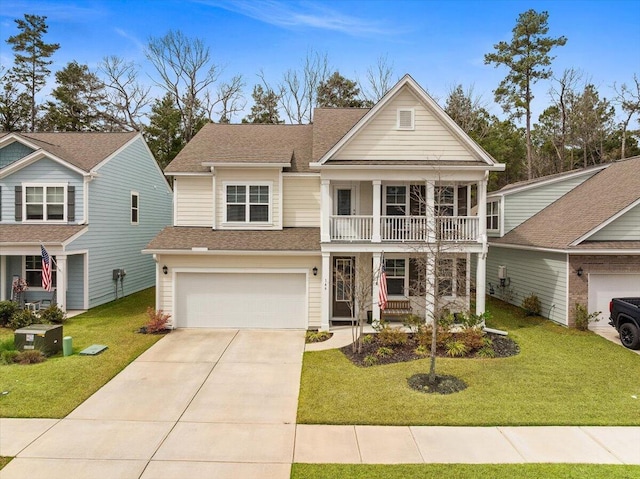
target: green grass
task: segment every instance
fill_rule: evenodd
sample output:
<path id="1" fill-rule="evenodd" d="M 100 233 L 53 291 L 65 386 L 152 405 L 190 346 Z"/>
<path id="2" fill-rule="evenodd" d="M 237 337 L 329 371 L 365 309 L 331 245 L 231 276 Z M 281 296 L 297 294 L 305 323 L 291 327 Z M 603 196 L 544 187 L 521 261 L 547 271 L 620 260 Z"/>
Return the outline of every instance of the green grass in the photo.
<path id="1" fill-rule="evenodd" d="M 520 309 L 492 299 L 487 305 L 493 316 L 489 326 L 507 331 L 520 345 L 521 353 L 515 357 L 490 359 L 438 358 L 436 368 L 439 373 L 457 376 L 469 385 L 465 391 L 445 396 L 425 394 L 411 390 L 407 385 L 407 378 L 414 374 L 428 372 L 429 359 L 365 368 L 356 367 L 338 350 L 307 352 L 304 357 L 297 422 L 307 424 L 443 425 L 640 425 L 640 356 L 594 334 L 561 327 L 541 318 L 525 318 Z"/>
<path id="2" fill-rule="evenodd" d="M 12 459 L 11 457 L 6 457 L 0 456 L 0 469 L 4 468 Z"/>
<path id="3" fill-rule="evenodd" d="M 86 313 L 68 320 L 63 327 L 63 336 L 73 336 L 73 356 L 63 357 L 61 353 L 40 364 L 24 366 L 20 365 L 0 366 L 0 392 L 8 392 L 0 396 L 0 417 L 11 417 L 61 418 L 68 414 L 143 352 L 162 337 L 158 335 L 145 335 L 134 332 L 147 322 L 146 308 L 154 304 L 154 289 L 149 289 L 90 310 Z M 106 351 L 96 356 L 81 356 L 76 353 L 93 344 L 103 344 L 109 346 Z M 0 328 L 0 342 L 13 338 L 13 330 Z"/>
<path id="4" fill-rule="evenodd" d="M 293 464 L 291 479 L 332 479 L 336 478 L 347 479 L 437 479 L 441 478 L 454 479 L 581 479 L 632 479 L 640 476 L 640 466 L 600 465 L 570 464 L 517 464 L 491 465 L 443 464 L 411 465 L 350 465 L 328 464 Z"/>

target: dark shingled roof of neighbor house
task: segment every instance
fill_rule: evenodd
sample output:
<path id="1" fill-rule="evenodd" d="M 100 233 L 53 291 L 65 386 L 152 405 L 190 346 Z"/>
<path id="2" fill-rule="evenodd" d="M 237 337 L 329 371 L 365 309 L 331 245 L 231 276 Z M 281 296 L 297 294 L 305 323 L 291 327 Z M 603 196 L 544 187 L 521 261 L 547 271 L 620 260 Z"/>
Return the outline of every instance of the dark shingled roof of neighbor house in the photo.
<path id="1" fill-rule="evenodd" d="M 602 170 L 502 237 L 491 241 L 496 244 L 507 244 L 556 249 L 569 249 L 573 243 L 624 209 L 640 199 L 640 156 L 613 163 Z M 588 248 L 596 248 L 593 242 L 584 242 Z M 602 248 L 609 242 L 598 242 Z"/>
<path id="2" fill-rule="evenodd" d="M 30 133 L 19 132 L 19 133 L 6 133 L 0 134 L 0 139 L 10 134 L 18 135 L 35 146 L 87 172 L 96 166 L 136 136 L 139 132 L 64 132 L 46 133 L 42 132 Z"/>

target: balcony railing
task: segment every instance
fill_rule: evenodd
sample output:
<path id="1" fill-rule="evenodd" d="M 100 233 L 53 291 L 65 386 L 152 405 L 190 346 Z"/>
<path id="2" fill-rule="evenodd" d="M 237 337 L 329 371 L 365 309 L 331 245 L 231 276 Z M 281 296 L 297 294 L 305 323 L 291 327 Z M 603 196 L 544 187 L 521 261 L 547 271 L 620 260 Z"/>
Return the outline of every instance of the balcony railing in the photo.
<path id="1" fill-rule="evenodd" d="M 388 242 L 411 242 L 439 240 L 447 242 L 474 242 L 478 240 L 479 232 L 479 218 L 475 216 L 441 216 L 430 222 L 427 216 L 380 216 L 380 229 L 381 241 Z M 330 237 L 332 241 L 371 241 L 373 236 L 373 216 L 330 216 Z"/>

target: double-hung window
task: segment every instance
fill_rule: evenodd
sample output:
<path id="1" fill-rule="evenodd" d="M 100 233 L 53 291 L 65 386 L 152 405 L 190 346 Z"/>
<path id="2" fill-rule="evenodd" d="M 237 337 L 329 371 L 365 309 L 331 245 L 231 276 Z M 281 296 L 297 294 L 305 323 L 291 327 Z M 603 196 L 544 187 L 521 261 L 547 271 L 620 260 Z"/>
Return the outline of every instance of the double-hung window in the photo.
<path id="1" fill-rule="evenodd" d="M 139 194 L 136 192 L 131 192 L 131 225 L 135 225 L 139 224 Z"/>
<path id="2" fill-rule="evenodd" d="M 226 222 L 235 223 L 268 223 L 270 220 L 270 185 L 265 185 L 232 184 L 234 185 L 226 185 Z"/>
<path id="3" fill-rule="evenodd" d="M 487 229 L 489 231 L 499 231 L 499 201 L 492 201 L 487 203 L 487 209 L 486 213 Z"/>
<path id="4" fill-rule="evenodd" d="M 436 186 L 434 192 L 435 198 L 436 216 L 454 216 L 455 194 L 453 186 Z"/>
<path id="5" fill-rule="evenodd" d="M 29 288 L 34 289 L 41 288 L 42 284 L 42 256 L 25 256 L 25 279 Z M 53 257 L 51 263 L 51 281 L 52 287 L 56 287 L 56 282 L 57 270 L 55 261 L 55 257 Z"/>
<path id="6" fill-rule="evenodd" d="M 406 270 L 405 259 L 385 259 L 385 272 L 387 279 L 387 290 L 389 295 L 403 296 L 405 292 L 405 284 Z"/>
<path id="7" fill-rule="evenodd" d="M 24 219 L 31 221 L 66 221 L 66 192 L 64 186 L 25 185 L 24 190 Z"/>
<path id="8" fill-rule="evenodd" d="M 406 213 L 406 186 L 386 186 L 386 215 L 391 216 L 404 216 Z"/>

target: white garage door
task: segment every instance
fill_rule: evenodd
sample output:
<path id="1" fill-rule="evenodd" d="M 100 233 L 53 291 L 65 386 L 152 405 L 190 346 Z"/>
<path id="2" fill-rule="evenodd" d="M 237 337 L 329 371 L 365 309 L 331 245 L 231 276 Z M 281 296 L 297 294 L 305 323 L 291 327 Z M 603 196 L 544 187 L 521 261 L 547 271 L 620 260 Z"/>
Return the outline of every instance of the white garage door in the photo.
<path id="1" fill-rule="evenodd" d="M 593 325 L 595 327 L 608 327 L 609 313 L 609 303 L 613 297 L 627 297 L 631 296 L 640 297 L 640 274 L 589 274 L 589 292 L 588 290 L 589 301 L 588 308 L 590 313 L 597 311 L 601 312 L 600 320 Z"/>
<path id="2" fill-rule="evenodd" d="M 299 273 L 176 273 L 176 311 L 175 318 L 178 327 L 199 328 L 254 328 L 307 329 L 307 298 L 306 275 Z"/>

